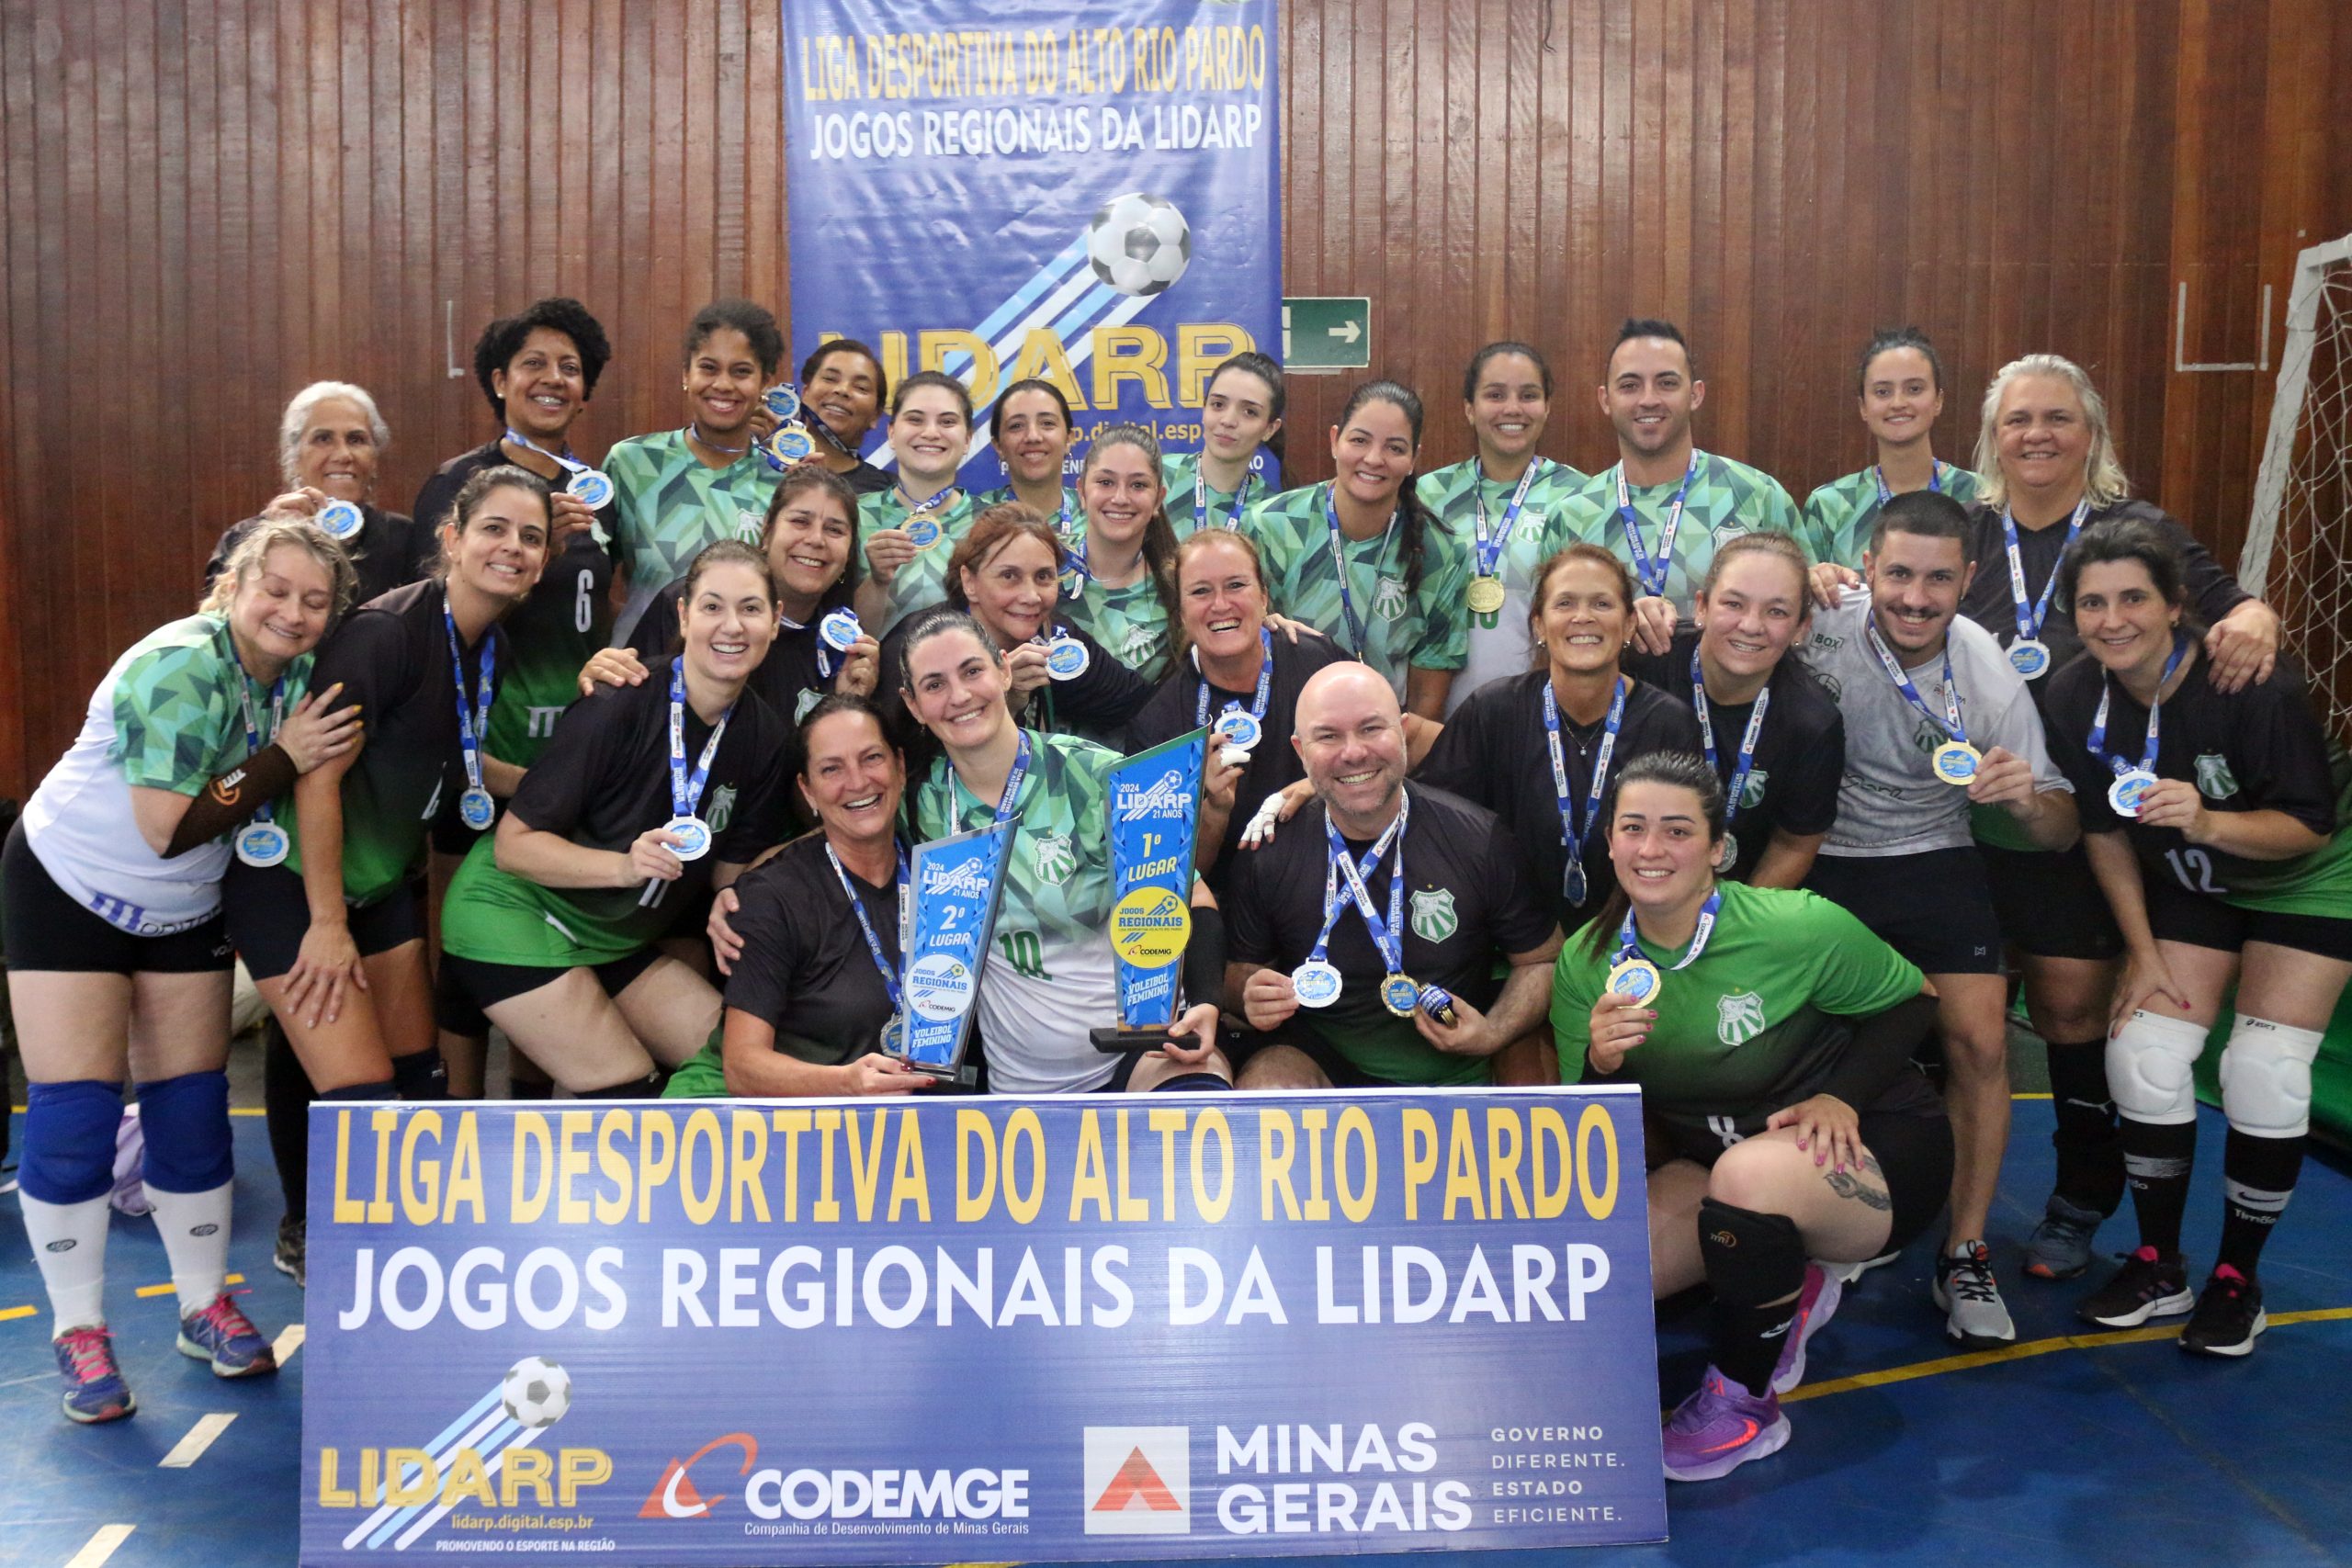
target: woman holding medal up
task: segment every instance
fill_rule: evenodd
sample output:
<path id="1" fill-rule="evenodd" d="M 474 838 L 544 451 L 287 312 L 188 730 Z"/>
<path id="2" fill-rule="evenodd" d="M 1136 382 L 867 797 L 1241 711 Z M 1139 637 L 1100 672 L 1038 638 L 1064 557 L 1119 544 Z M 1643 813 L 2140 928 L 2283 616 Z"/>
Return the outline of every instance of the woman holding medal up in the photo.
<path id="1" fill-rule="evenodd" d="M 1225 941 L 1214 901 L 1195 878 L 1182 973 L 1189 1005 L 1170 1027 L 1165 1046 L 1113 1056 L 1095 1050 L 1088 1031 L 1119 1022 L 1110 920 L 1114 900 L 1107 778 L 1117 754 L 1084 739 L 1023 728 L 1008 706 L 1012 671 L 989 633 L 970 615 L 947 611 L 926 618 L 905 638 L 901 699 L 943 750 L 918 786 L 908 815 L 914 838 L 926 840 L 1018 818 L 1005 853 L 993 946 L 978 976 L 978 1020 L 993 1091 L 1023 1093 L 1219 1088 L 1231 1078 L 1216 1040 Z"/>
<path id="2" fill-rule="evenodd" d="M 1838 1306 L 1839 1285 L 1808 1259 L 1858 1262 L 1905 1246 L 1936 1220 L 1952 1172 L 1952 1132 L 1909 1055 L 1934 1022 L 1933 992 L 1919 972 L 1846 911 L 1813 894 L 1718 881 L 1724 799 L 1716 771 L 1696 756 L 1660 752 L 1627 763 L 1615 795 L 1609 838 L 1618 889 L 1558 955 L 1550 1006 L 1563 1082 L 1637 1083 L 1657 1138 L 1647 1177 L 1654 1293 L 1661 1299 L 1705 1281 L 1713 1289 L 1715 1319 L 1713 1364 L 1666 1425 L 1665 1472 L 1674 1481 L 1707 1481 L 1781 1449 L 1791 1435 L 1777 1397 L 1803 1381 L 1806 1342 Z"/>
<path id="3" fill-rule="evenodd" d="M 1577 538 L 1559 504 L 1588 476 L 1537 454 L 1554 389 L 1553 372 L 1539 352 L 1527 344 L 1506 341 L 1486 344 L 1473 357 L 1464 374 L 1464 413 L 1476 440 L 1476 457 L 1430 474 L 1423 489 L 1434 513 L 1455 536 L 1472 542 L 1471 578 L 1466 591 L 1467 662 L 1453 682 L 1447 702 L 1448 716 L 1487 682 L 1526 671 L 1532 653 L 1526 632 L 1534 570 Z"/>
<path id="4" fill-rule="evenodd" d="M 934 370 L 908 376 L 892 396 L 889 437 L 900 477 L 891 491 L 862 499 L 858 522 L 870 573 L 856 592 L 856 607 L 861 622 L 877 636 L 885 636 L 912 611 L 942 603 L 949 581 L 948 560 L 977 514 L 973 501 L 957 481 L 971 434 L 972 403 L 964 383 Z"/>
<path id="5" fill-rule="evenodd" d="M 1161 458 L 1166 509 L 1172 530 L 1180 540 L 1206 526 L 1238 529 L 1250 502 L 1281 488 L 1283 459 L 1282 432 L 1285 396 L 1281 367 L 1268 356 L 1253 350 L 1234 355 L 1213 370 L 1204 387 L 1199 451 L 1169 453 Z M 1272 457 L 1275 479 L 1271 487 L 1252 472 L 1261 446 Z"/>
<path id="6" fill-rule="evenodd" d="M 93 695 L 80 737 L 44 779 L 6 840 L 0 904 L 13 1015 L 29 1089 L 19 1172 L 24 1224 L 54 1314 L 53 1346 L 68 1418 L 85 1424 L 129 1416 L 137 1406 L 116 1365 L 103 1306 L 104 1264 L 124 1080 L 135 1072 L 146 1143 L 144 1179 L 178 1293 L 179 1348 L 229 1377 L 274 1371 L 270 1347 L 223 1290 L 232 1201 L 227 1076 L 232 968 L 220 886 L 233 852 L 264 859 L 284 850 L 272 803 L 290 782 L 356 746 L 363 715 L 312 682 L 312 649 L 348 602 L 355 576 L 345 557 L 318 527 L 266 517 L 244 532 L 198 614 L 159 628 L 120 656 Z"/>
<path id="7" fill-rule="evenodd" d="M 973 504 L 978 510 L 1017 500 L 1038 513 L 1058 535 L 1069 536 L 1079 528 L 1082 511 L 1079 495 L 1064 484 L 1065 464 L 1076 432 L 1071 409 L 1062 390 L 1050 380 L 1033 377 L 1013 383 L 1000 393 L 992 413 L 993 442 L 1009 482 L 977 495 Z"/>
<path id="8" fill-rule="evenodd" d="M 2220 693 L 2209 640 L 2197 635 L 2188 565 L 2164 529 L 2142 519 L 2116 519 L 2087 528 L 2060 566 L 2060 595 L 2089 655 L 2051 677 L 2045 705 L 2052 753 L 2076 788 L 2090 863 L 2126 940 L 2127 956 L 2106 1050 L 2106 1080 L 2121 1112 L 2120 1143 L 2140 1227 L 2140 1244 L 2117 1274 L 2077 1308 L 2087 1321 L 2116 1328 L 2191 1310 L 2179 1342 L 2190 1352 L 2242 1357 L 2266 1326 L 2256 1263 L 2295 1187 L 2308 1131 L 2312 1065 L 2352 969 L 2352 767 L 2321 726 L 2298 670 L 2284 664 L 2232 695 Z M 2222 1158 L 2224 1209 L 2217 1265 L 2193 1298 L 2180 1236 L 2197 1139 L 2193 1067 L 2225 1002 L 2236 1014 L 2219 1067 L 2227 1133 Z"/>
<path id="9" fill-rule="evenodd" d="M 1174 577 L 1177 539 L 1166 514 L 1161 457 L 1156 438 L 1140 424 L 1118 423 L 1095 428 L 1079 479 L 1084 513 L 1075 533 L 1066 536 L 1065 615 L 1073 626 L 1083 631 L 1122 664 L 1149 680 L 1165 672 L 1176 615 Z"/>
<path id="10" fill-rule="evenodd" d="M 784 724 L 748 685 L 775 633 L 775 599 L 765 559 L 746 544 L 722 540 L 695 558 L 681 602 L 682 652 L 641 686 L 599 688 L 563 715 L 545 762 L 528 776 L 492 840 L 478 843 L 451 886 L 443 918 L 444 963 L 463 993 L 527 1055 L 576 1097 L 623 1097 L 642 1092 L 656 1063 L 673 1067 L 701 1048 L 719 1023 L 719 996 L 695 970 L 656 946 L 682 920 L 695 927 L 709 888 L 729 885 L 750 861 L 782 837 Z"/>
<path id="11" fill-rule="evenodd" d="M 1932 426 L 1943 411 L 1942 364 L 1932 342 L 1915 326 L 1876 332 L 1862 352 L 1857 391 L 1860 417 L 1873 443 L 1874 463 L 1811 491 L 1803 507 L 1801 535 L 1815 562 L 1858 570 L 1878 510 L 1894 495 L 1925 489 L 1946 494 L 1965 504 L 1974 500 L 1980 482 L 1975 473 L 1935 457 L 1931 446 Z"/>

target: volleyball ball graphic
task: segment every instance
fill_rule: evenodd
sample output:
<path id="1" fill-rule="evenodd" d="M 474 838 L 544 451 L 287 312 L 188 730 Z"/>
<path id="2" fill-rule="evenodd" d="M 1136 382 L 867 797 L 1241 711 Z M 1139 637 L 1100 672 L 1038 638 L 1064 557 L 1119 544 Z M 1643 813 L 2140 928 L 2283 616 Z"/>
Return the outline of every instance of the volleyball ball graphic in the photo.
<path id="1" fill-rule="evenodd" d="M 540 1428 L 552 1425 L 568 1412 L 571 1390 L 571 1375 L 558 1363 L 534 1355 L 517 1361 L 505 1374 L 501 1392 L 505 1414 L 526 1427 Z"/>
<path id="2" fill-rule="evenodd" d="M 1181 276 L 1190 262 L 1190 229 L 1181 211 L 1164 197 L 1136 192 L 1115 197 L 1101 208 L 1091 222 L 1087 250 L 1091 269 L 1104 284 L 1125 295 L 1146 297 L 1162 292 Z"/>

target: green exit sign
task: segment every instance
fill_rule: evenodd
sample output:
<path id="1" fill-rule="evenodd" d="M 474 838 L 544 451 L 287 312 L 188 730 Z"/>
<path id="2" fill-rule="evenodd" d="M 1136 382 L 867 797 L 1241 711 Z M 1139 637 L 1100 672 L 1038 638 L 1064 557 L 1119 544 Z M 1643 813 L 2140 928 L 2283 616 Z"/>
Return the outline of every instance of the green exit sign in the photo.
<path id="1" fill-rule="evenodd" d="M 1370 361 L 1369 298 L 1306 297 L 1283 300 L 1283 359 L 1285 370 L 1295 373 L 1316 373 L 1368 368 Z"/>

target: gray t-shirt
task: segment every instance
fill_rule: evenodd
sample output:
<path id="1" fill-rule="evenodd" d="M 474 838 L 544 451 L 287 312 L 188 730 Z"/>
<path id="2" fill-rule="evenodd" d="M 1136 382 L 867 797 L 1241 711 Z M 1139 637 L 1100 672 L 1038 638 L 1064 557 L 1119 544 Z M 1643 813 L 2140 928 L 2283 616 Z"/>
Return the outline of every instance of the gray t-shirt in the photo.
<path id="1" fill-rule="evenodd" d="M 1846 756 L 1836 819 L 1820 853 L 1868 859 L 1970 846 L 1969 800 L 1964 789 L 1941 781 L 1931 769 L 1930 756 L 1945 739 L 1945 657 L 1941 654 L 1905 672 L 1934 719 L 1907 702 L 1864 636 L 1872 613 L 1868 592 L 1848 589 L 1838 608 L 1815 612 L 1804 656 L 1837 697 L 1846 722 Z M 1973 622 L 1956 616 L 1947 633 L 1947 651 L 1966 739 L 1984 753 L 2001 747 L 2030 763 L 2039 791 L 2071 790 L 2048 754 L 2041 725 L 2025 681 L 2007 662 L 1996 639 Z"/>

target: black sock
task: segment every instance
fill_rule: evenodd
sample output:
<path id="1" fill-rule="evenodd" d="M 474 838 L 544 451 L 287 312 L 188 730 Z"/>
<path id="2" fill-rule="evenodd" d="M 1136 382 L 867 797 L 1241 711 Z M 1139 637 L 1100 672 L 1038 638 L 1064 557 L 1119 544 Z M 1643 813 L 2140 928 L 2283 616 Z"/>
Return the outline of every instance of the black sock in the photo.
<path id="1" fill-rule="evenodd" d="M 2180 1252 L 2180 1236 L 2195 1150 L 2197 1128 L 2194 1121 L 2175 1124 L 2152 1124 L 2125 1117 L 2121 1120 L 2120 1139 L 2143 1245 L 2153 1247 L 2166 1259 Z"/>
<path id="2" fill-rule="evenodd" d="M 2232 1127 L 2226 1134 L 2224 1158 L 2225 1216 L 2217 1262 L 2232 1266 L 2248 1280 L 2254 1279 L 2261 1250 L 2287 1204 L 2297 1179 L 2307 1139 L 2304 1135 L 2274 1138 L 2253 1135 Z"/>
<path id="3" fill-rule="evenodd" d="M 264 1024 L 263 1085 L 266 1130 L 283 1193 L 286 1217 L 300 1222 L 307 1218 L 308 1143 L 307 1110 L 317 1093 L 274 1014 Z"/>
<path id="4" fill-rule="evenodd" d="M 651 1076 L 598 1089 L 576 1091 L 574 1097 L 579 1100 L 653 1098 L 659 1094 Z"/>
<path id="5" fill-rule="evenodd" d="M 1735 1306 L 1717 1301 L 1714 1311 L 1714 1364 L 1726 1379 L 1759 1398 L 1765 1394 L 1790 1333 L 1794 1331 L 1797 1297 L 1762 1306 Z"/>
<path id="6" fill-rule="evenodd" d="M 2124 1186 L 2124 1171 L 2115 1107 L 2109 1094 L 2105 1065 L 2106 1041 L 2099 1039 L 2079 1043 L 2049 1043 L 2046 1051 L 2056 1126 L 2052 1138 L 2057 1161 L 2056 1194 L 2077 1207 L 2110 1216 L 2120 1204 Z"/>
<path id="7" fill-rule="evenodd" d="M 411 1101 L 430 1101 L 446 1100 L 447 1096 L 447 1068 L 436 1044 L 422 1052 L 391 1058 L 392 1081 L 400 1099 Z"/>

